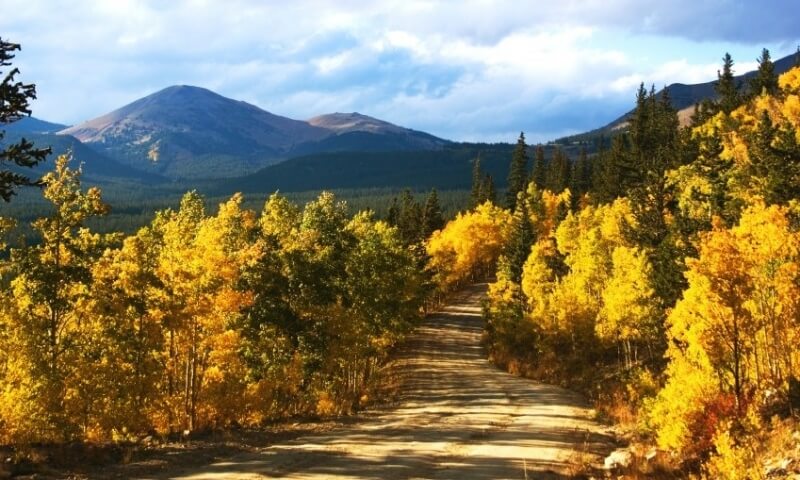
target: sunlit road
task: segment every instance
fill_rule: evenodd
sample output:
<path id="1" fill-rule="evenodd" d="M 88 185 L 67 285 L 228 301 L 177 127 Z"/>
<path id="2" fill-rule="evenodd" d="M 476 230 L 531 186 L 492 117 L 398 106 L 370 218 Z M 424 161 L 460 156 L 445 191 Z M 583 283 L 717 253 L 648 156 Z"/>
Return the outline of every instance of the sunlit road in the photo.
<path id="1" fill-rule="evenodd" d="M 561 388 L 540 384 L 504 373 L 490 364 L 480 344 L 481 331 L 480 302 L 484 295 L 485 285 L 466 290 L 438 314 L 430 316 L 400 351 L 397 371 L 402 372 L 402 393 L 398 405 L 365 413 L 351 424 L 328 432 L 309 435 L 180 474 L 169 478 L 194 479 L 229 479 L 278 478 L 301 479 L 344 478 L 377 479 L 552 479 L 566 478 L 574 463 L 608 451 L 609 442 L 578 396 Z"/>

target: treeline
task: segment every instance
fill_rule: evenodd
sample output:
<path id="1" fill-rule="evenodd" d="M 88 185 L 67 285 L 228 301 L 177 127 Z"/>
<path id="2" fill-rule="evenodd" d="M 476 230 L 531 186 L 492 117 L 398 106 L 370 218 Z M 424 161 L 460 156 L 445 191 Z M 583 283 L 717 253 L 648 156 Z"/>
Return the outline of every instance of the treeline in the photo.
<path id="1" fill-rule="evenodd" d="M 70 169 L 66 156 L 57 160 L 55 171 L 43 177 L 43 194 L 52 207 L 49 214 L 31 222 L 42 241 L 9 249 L 0 271 L 0 443 L 122 439 L 149 433 L 165 434 L 237 425 L 255 425 L 271 419 L 298 414 L 332 414 L 358 407 L 366 385 L 388 351 L 412 326 L 428 293 L 417 255 L 403 243 L 399 230 L 365 212 L 349 215 L 345 204 L 327 192 L 300 208 L 275 193 L 259 213 L 243 208 L 240 194 L 222 203 L 214 214 L 207 213 L 204 199 L 194 192 L 184 195 L 179 208 L 160 211 L 151 222 L 133 235 L 99 234 L 86 227 L 87 222 L 109 211 L 98 188 L 81 189 L 79 171 Z M 1 226 L 7 231 L 13 223 L 4 219 Z"/>
<path id="2" fill-rule="evenodd" d="M 590 394 L 607 414 L 624 423 L 645 446 L 653 444 L 668 455 L 658 468 L 685 467 L 715 479 L 761 478 L 772 452 L 793 448 L 789 435 L 780 436 L 781 426 L 800 410 L 800 84 L 800 67 L 776 78 L 766 49 L 748 93 L 733 81 L 733 62 L 727 54 L 716 87 L 719 99 L 699 105 L 692 125 L 681 129 L 667 91 L 661 96 L 640 86 L 628 131 L 616 137 L 609 149 L 590 159 L 593 166 L 588 189 L 548 188 L 547 174 L 529 165 L 522 136 L 511 166 L 505 209 L 486 201 L 449 223 L 427 243 L 432 268 L 441 286 L 455 285 L 491 271 L 496 275 L 485 308 L 487 342 L 493 360 L 513 371 L 579 388 Z M 641 460 L 648 475 L 658 466 Z"/>
<path id="3" fill-rule="evenodd" d="M 142 227 L 148 225 L 158 211 L 178 207 L 183 194 L 159 189 L 137 191 L 130 185 L 100 185 L 105 202 L 110 206 L 109 212 L 102 216 L 87 219 L 86 226 L 99 233 L 120 232 L 126 234 L 132 234 Z M 15 245 L 21 236 L 29 243 L 40 242 L 39 234 L 29 226 L 31 221 L 50 214 L 51 206 L 37 189 L 21 190 L 10 204 L 0 205 L 0 214 L 17 220 L 17 228 L 8 234 L 9 243 Z M 345 202 L 349 216 L 364 210 L 372 210 L 377 218 L 388 220 L 393 202 L 397 204 L 406 191 L 389 188 L 370 188 L 354 190 L 329 190 L 340 200 Z M 437 190 L 436 198 L 443 218 L 451 218 L 469 206 L 470 190 Z M 319 195 L 318 191 L 280 193 L 292 203 L 304 204 L 314 200 Z M 270 195 L 250 193 L 242 196 L 242 208 L 259 211 L 263 204 L 263 197 Z M 230 198 L 225 196 L 206 196 L 200 187 L 199 192 L 203 195 L 209 207 L 207 212 L 214 214 L 218 205 Z M 424 204 L 430 192 L 410 191 L 414 201 Z M 92 182 L 81 181 L 86 186 L 93 186 Z"/>

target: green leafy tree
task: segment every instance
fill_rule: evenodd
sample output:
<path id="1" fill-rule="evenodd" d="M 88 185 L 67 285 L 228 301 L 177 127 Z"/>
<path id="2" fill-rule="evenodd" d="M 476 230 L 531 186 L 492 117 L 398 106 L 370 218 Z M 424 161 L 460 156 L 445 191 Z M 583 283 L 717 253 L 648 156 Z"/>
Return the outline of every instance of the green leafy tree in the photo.
<path id="1" fill-rule="evenodd" d="M 5 41 L 0 38 L 0 76 L 3 80 L 0 84 L 0 145 L 4 145 L 0 153 L 0 197 L 8 203 L 18 187 L 23 186 L 36 186 L 42 184 L 38 181 L 33 180 L 7 167 L 32 167 L 43 161 L 51 152 L 50 148 L 36 148 L 33 143 L 23 138 L 17 142 L 8 144 L 2 141 L 5 133 L 2 129 L 3 125 L 12 123 L 30 114 L 29 101 L 36 98 L 36 87 L 32 84 L 25 84 L 14 79 L 20 71 L 15 67 L 3 76 L 3 69 L 11 65 L 11 61 L 15 56 L 13 52 L 20 50 L 20 45 Z"/>

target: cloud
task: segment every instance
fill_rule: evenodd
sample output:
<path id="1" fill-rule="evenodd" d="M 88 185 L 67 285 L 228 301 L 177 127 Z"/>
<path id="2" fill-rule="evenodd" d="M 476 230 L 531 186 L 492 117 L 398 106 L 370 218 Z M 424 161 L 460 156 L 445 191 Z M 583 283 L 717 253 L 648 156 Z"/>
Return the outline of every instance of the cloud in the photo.
<path id="1" fill-rule="evenodd" d="M 646 0 L 562 0 L 557 3 L 469 0 L 456 3 L 425 0 L 260 2 L 255 0 L 100 1 L 5 0 L 0 25 L 4 37 L 24 44 L 18 60 L 24 80 L 37 82 L 40 98 L 34 105 L 34 115 L 70 124 L 91 118 L 171 84 L 196 84 L 287 116 L 305 118 L 331 111 L 358 111 L 441 136 L 461 140 L 513 140 L 521 129 L 533 140 L 547 140 L 565 133 L 595 128 L 628 110 L 637 84 L 691 83 L 713 79 L 722 53 L 730 49 L 736 58 L 755 58 L 764 43 L 775 55 L 794 51 L 800 26 L 791 1 L 753 2 L 726 0 L 657 2 Z M 737 63 L 737 71 L 744 71 L 752 62 Z"/>

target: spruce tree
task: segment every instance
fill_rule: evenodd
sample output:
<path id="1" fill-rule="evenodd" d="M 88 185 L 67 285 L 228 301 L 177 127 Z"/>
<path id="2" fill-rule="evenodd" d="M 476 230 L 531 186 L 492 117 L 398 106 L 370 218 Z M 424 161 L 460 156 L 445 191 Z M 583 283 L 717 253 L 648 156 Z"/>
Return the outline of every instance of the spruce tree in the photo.
<path id="1" fill-rule="evenodd" d="M 486 174 L 483 184 L 482 190 L 483 194 L 483 202 L 489 201 L 493 204 L 496 204 L 496 190 L 494 182 L 491 174 Z"/>
<path id="2" fill-rule="evenodd" d="M 671 196 L 668 189 L 666 172 L 679 166 L 683 158 L 680 140 L 677 113 L 671 104 L 668 89 L 664 89 L 659 98 L 653 87 L 647 94 L 641 86 L 637 96 L 637 107 L 631 118 L 630 134 L 631 144 L 620 171 L 623 185 L 631 201 L 636 227 L 629 232 L 632 241 L 649 250 L 649 258 L 653 267 L 652 282 L 665 308 L 674 304 L 684 282 L 679 259 L 675 258 L 674 245 L 669 242 L 669 224 L 665 215 L 670 207 Z"/>
<path id="3" fill-rule="evenodd" d="M 537 188 L 543 189 L 545 186 L 547 171 L 547 163 L 545 157 L 544 147 L 540 144 L 536 148 L 532 171 L 531 178 L 536 184 Z"/>
<path id="4" fill-rule="evenodd" d="M 759 66 L 755 76 L 750 80 L 750 95 L 755 96 L 761 95 L 763 91 L 773 96 L 778 90 L 778 78 L 774 68 L 774 64 L 771 60 L 769 49 L 764 48 L 760 57 L 757 59 Z"/>
<path id="5" fill-rule="evenodd" d="M 617 135 L 611 138 L 611 148 L 607 151 L 601 152 L 595 161 L 597 166 L 593 169 L 592 184 L 593 202 L 600 204 L 609 203 L 623 195 L 620 167 L 627 155 L 625 139 L 624 135 Z"/>
<path id="6" fill-rule="evenodd" d="M 560 193 L 570 184 L 570 162 L 564 151 L 557 147 L 549 164 L 546 177 L 545 188 L 555 193 Z"/>
<path id="7" fill-rule="evenodd" d="M 389 224 L 393 226 L 397 226 L 399 222 L 400 214 L 400 209 L 397 197 L 393 197 L 389 207 L 386 220 Z"/>
<path id="8" fill-rule="evenodd" d="M 591 164 L 588 159 L 587 152 L 584 146 L 580 151 L 578 158 L 572 165 L 572 170 L 570 176 L 570 183 L 569 187 L 572 195 L 572 205 L 573 209 L 577 209 L 581 196 L 590 190 L 592 174 L 591 169 Z"/>
<path id="9" fill-rule="evenodd" d="M 422 216 L 422 225 L 421 230 L 422 238 L 425 239 L 429 238 L 434 231 L 442 229 L 445 224 L 440 205 L 436 189 L 434 188 L 427 197 Z"/>
<path id="10" fill-rule="evenodd" d="M 470 197 L 470 208 L 474 208 L 481 204 L 485 201 L 485 195 L 483 189 L 483 176 L 481 170 L 481 164 L 480 153 L 473 161 L 472 176 L 472 181 Z"/>
<path id="11" fill-rule="evenodd" d="M 10 166 L 32 167 L 45 160 L 46 156 L 51 152 L 50 148 L 36 148 L 33 143 L 23 138 L 15 143 L 9 143 L 2 141 L 5 134 L 2 126 L 19 120 L 31 114 L 29 101 L 36 98 L 36 85 L 15 81 L 15 77 L 19 72 L 19 68 L 13 68 L 3 76 L 3 68 L 11 65 L 11 61 L 15 58 L 14 52 L 20 50 L 20 45 L 5 41 L 0 38 L 0 77 L 2 81 L 0 85 L 0 197 L 8 203 L 18 187 L 23 186 L 39 186 L 40 182 L 29 178 L 6 168 Z"/>
<path id="12" fill-rule="evenodd" d="M 410 190 L 406 189 L 403 193 L 400 202 L 400 207 L 398 225 L 399 232 L 404 242 L 408 245 L 416 243 L 421 240 L 422 214 L 422 210 L 419 204 L 414 198 Z"/>
<path id="13" fill-rule="evenodd" d="M 739 90 L 739 86 L 735 80 L 733 68 L 734 63 L 730 54 L 727 52 L 723 58 L 723 68 L 721 72 L 718 71 L 718 79 L 714 86 L 718 99 L 718 108 L 725 113 L 729 114 L 740 105 L 742 100 Z"/>
<path id="14" fill-rule="evenodd" d="M 535 240 L 535 235 L 524 193 L 520 191 L 516 204 L 512 220 L 512 232 L 509 240 L 504 250 L 504 254 L 511 279 L 517 283 L 521 282 L 522 274 L 524 265 L 529 255 Z"/>
<path id="15" fill-rule="evenodd" d="M 517 194 L 525 189 L 528 177 L 528 157 L 527 146 L 523 132 L 521 132 L 512 156 L 508 178 L 508 188 L 506 202 L 507 207 L 512 210 L 516 207 Z"/>

